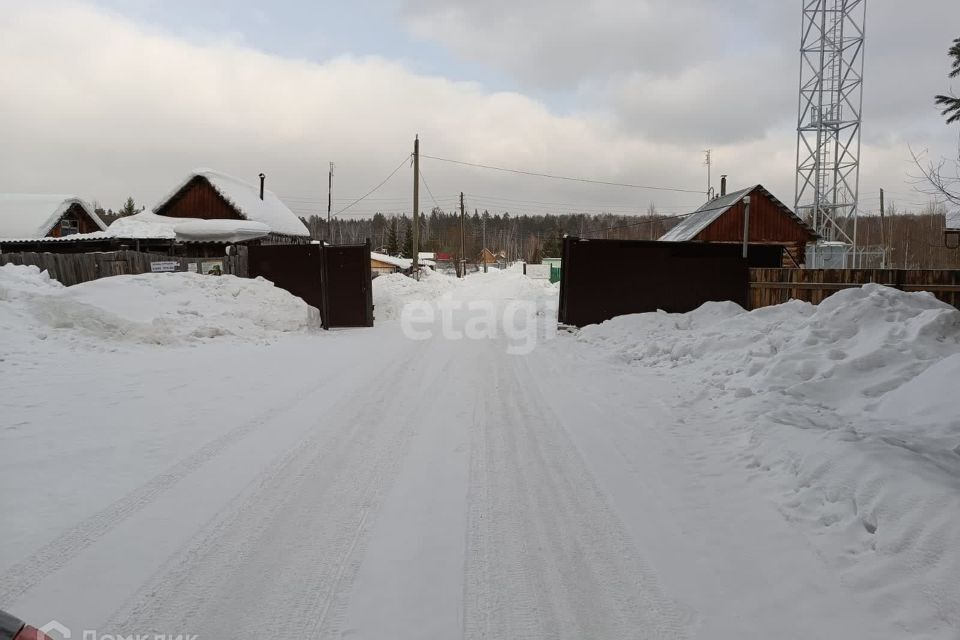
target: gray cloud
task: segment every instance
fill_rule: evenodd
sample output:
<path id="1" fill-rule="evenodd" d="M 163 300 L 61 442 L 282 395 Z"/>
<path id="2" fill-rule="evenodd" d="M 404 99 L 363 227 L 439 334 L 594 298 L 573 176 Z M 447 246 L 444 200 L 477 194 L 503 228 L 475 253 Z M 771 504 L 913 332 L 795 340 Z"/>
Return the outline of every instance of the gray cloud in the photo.
<path id="1" fill-rule="evenodd" d="M 320 64 L 265 54 L 230 39 L 189 42 L 84 5 L 37 3 L 12 6 L 0 14 L 0 141 L 0 191 L 76 192 L 117 207 L 128 194 L 150 205 L 193 167 L 210 166 L 249 178 L 264 170 L 274 191 L 293 198 L 300 213 L 324 211 L 326 162 L 336 161 L 335 198 L 359 196 L 389 173 L 410 150 L 413 134 L 420 133 L 426 153 L 484 163 L 633 183 L 698 188 L 706 182 L 701 149 L 715 148 L 715 173 L 730 173 L 733 186 L 761 181 L 789 203 L 793 190 L 796 63 L 799 11 L 783 9 L 784 3 L 744 2 L 743 13 L 720 14 L 702 1 L 678 0 L 673 20 L 661 3 L 618 10 L 618 4 L 590 4 L 597 14 L 588 17 L 573 4 L 553 6 L 537 24 L 527 3 L 486 5 L 500 20 L 478 17 L 472 28 L 477 58 L 517 74 L 553 78 L 576 93 L 577 105 L 565 116 L 520 92 L 490 92 L 478 84 L 416 74 L 403 64 L 380 58 L 343 57 Z M 880 8 L 869 46 L 863 189 L 911 190 L 904 183 L 908 141 L 933 151 L 955 149 L 955 129 L 947 129 L 933 108 L 929 96 L 946 88 L 946 36 L 960 7 L 931 0 L 943 13 L 897 28 L 893 10 Z M 668 211 L 686 211 L 700 202 L 700 195 L 607 188 L 512 176 L 424 160 L 423 169 L 434 196 L 447 208 L 460 191 L 468 192 L 468 206 L 521 212 L 544 209 L 528 201 L 569 203 L 570 207 L 642 212 L 652 200 Z M 350 213 L 409 210 L 410 172 L 406 167 L 376 197 Z M 409 20 L 439 19 L 454 27 L 473 15 L 457 3 L 434 15 L 422 1 L 406 10 Z M 640 57 L 628 31 L 640 24 L 658 45 Z M 677 25 L 698 15 L 685 32 Z"/>
<path id="2" fill-rule="evenodd" d="M 795 121 L 801 11 L 799 1 L 733 0 L 722 4 L 709 0 L 641 0 L 633 2 L 610 0 L 511 3 L 503 0 L 481 3 L 465 0 L 407 0 L 402 13 L 413 33 L 440 42 L 462 57 L 487 64 L 512 75 L 527 88 L 577 91 L 581 104 L 609 107 L 626 130 L 665 140 L 725 143 L 738 139 L 753 139 L 784 122 Z M 903 141 L 903 134 L 939 128 L 931 96 L 948 88 L 946 51 L 960 24 L 960 4 L 954 0 L 926 0 L 911 4 L 870 2 L 868 7 L 865 92 L 866 134 L 874 143 Z"/>

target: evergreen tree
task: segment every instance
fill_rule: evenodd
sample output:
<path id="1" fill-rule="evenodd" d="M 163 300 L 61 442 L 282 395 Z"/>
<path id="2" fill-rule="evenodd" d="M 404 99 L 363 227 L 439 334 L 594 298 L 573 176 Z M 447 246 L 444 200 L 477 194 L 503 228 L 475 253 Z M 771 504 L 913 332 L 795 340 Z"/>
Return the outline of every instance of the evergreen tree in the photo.
<path id="1" fill-rule="evenodd" d="M 398 220 L 394 218 L 389 222 L 387 234 L 386 250 L 389 255 L 395 256 L 400 253 L 400 244 L 398 234 Z"/>
<path id="2" fill-rule="evenodd" d="M 939 95 L 935 97 L 936 104 L 945 107 L 942 113 L 947 119 L 947 124 L 951 124 L 955 122 L 960 122 L 960 98 L 955 96 Z M 953 44 L 948 53 L 953 59 L 952 69 L 948 77 L 953 78 L 960 76 L 960 38 L 953 40 Z"/>
<path id="3" fill-rule="evenodd" d="M 142 211 L 143 207 L 138 209 L 134 200 L 132 197 L 128 197 L 123 206 L 118 212 L 118 215 L 123 216 L 128 216 L 136 214 Z"/>
<path id="4" fill-rule="evenodd" d="M 402 257 L 407 258 L 413 258 L 413 225 L 411 219 L 404 217 L 404 233 Z"/>

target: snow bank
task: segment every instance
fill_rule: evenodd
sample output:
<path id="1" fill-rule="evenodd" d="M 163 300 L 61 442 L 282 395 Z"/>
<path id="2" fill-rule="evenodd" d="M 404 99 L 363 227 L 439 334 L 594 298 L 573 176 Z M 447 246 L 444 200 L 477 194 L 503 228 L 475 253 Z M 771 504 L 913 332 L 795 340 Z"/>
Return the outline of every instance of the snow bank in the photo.
<path id="1" fill-rule="evenodd" d="M 26 350 L 42 342 L 67 343 L 104 348 L 115 348 L 122 344 L 186 344 L 226 336 L 245 341 L 263 342 L 284 333 L 304 331 L 314 325 L 316 312 L 300 299 L 260 278 L 253 280 L 226 276 L 216 277 L 187 273 L 171 273 L 116 276 L 65 288 L 36 267 L 6 265 L 0 268 L 0 329 L 3 333 L 0 354 Z"/>
<path id="2" fill-rule="evenodd" d="M 377 321 L 386 320 L 395 320 L 400 318 L 404 305 L 411 302 L 431 302 L 437 300 L 450 293 L 457 285 L 458 279 L 427 269 L 420 271 L 420 281 L 399 273 L 382 275 L 373 280 L 373 298 L 375 318 Z"/>
<path id="3" fill-rule="evenodd" d="M 392 320 L 400 318 L 404 305 L 413 302 L 438 302 L 445 299 L 458 299 L 462 301 L 485 301 L 500 302 L 512 300 L 530 301 L 542 306 L 544 302 L 556 302 L 560 287 L 547 281 L 528 278 L 520 270 L 510 271 L 493 270 L 487 273 L 479 272 L 470 274 L 461 279 L 430 270 L 422 270 L 420 282 L 401 274 L 391 274 L 380 276 L 373 281 L 373 296 L 376 320 Z"/>
<path id="4" fill-rule="evenodd" d="M 652 313 L 621 317 L 581 330 L 578 339 L 610 349 L 619 358 L 676 377 L 679 392 L 675 402 L 692 413 L 687 424 L 716 439 L 716 446 L 749 473 L 771 479 L 772 495 L 786 518 L 802 528 L 828 562 L 842 568 L 845 582 L 868 596 L 878 615 L 892 616 L 907 636 L 947 637 L 960 626 L 960 552 L 960 418 L 954 396 L 960 388 L 960 312 L 925 293 L 905 293 L 875 284 L 836 293 L 818 306 L 796 301 L 748 312 L 730 303 L 710 303 L 689 314 Z"/>
<path id="5" fill-rule="evenodd" d="M 583 328 L 581 339 L 620 347 L 627 358 L 653 366 L 691 366 L 713 380 L 715 387 L 734 390 L 741 396 L 772 392 L 827 404 L 834 409 L 851 412 L 876 409 L 882 396 L 915 377 L 937 361 L 960 350 L 960 312 L 926 293 L 905 293 L 875 284 L 835 293 L 818 306 L 796 301 L 748 313 L 733 303 L 709 303 L 688 314 L 640 314 L 616 318 L 601 325 Z"/>

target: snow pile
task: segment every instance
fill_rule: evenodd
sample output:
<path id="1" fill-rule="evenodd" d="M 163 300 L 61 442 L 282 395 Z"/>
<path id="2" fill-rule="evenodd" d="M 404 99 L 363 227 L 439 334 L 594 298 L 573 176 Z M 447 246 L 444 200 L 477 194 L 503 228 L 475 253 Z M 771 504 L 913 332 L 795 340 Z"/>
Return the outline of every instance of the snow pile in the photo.
<path id="1" fill-rule="evenodd" d="M 715 447 L 747 473 L 769 479 L 773 498 L 786 518 L 801 527 L 827 562 L 840 567 L 846 584 L 867 595 L 876 612 L 892 614 L 906 636 L 940 636 L 960 627 L 960 552 L 960 419 L 954 395 L 960 387 L 960 312 L 925 293 L 905 293 L 875 284 L 836 293 L 818 306 L 797 302 L 747 312 L 730 303 L 710 303 L 688 314 L 649 313 L 623 317 L 582 329 L 579 340 L 606 347 L 627 361 L 675 377 L 678 393 L 674 403 L 688 413 L 688 428 L 715 441 Z"/>
<path id="2" fill-rule="evenodd" d="M 229 335 L 244 341 L 263 342 L 283 333 L 305 331 L 316 322 L 316 312 L 300 299 L 262 279 L 251 280 L 227 276 L 217 277 L 186 273 L 142 274 L 110 277 L 66 288 L 35 267 L 7 265 L 0 267 L 0 330 L 4 331 L 0 353 L 22 352 L 44 341 L 59 344 L 65 342 L 105 348 L 116 348 L 120 343 L 172 345 L 202 341 Z"/>
<path id="3" fill-rule="evenodd" d="M 508 271 L 492 270 L 487 273 L 480 272 L 469 274 L 463 279 L 426 269 L 421 271 L 420 282 L 401 274 L 390 274 L 377 277 L 373 282 L 373 299 L 377 321 L 399 319 L 405 305 L 415 302 L 437 303 L 447 300 L 466 304 L 470 302 L 492 302 L 500 304 L 510 301 L 531 301 L 539 307 L 552 306 L 554 315 L 559 286 L 543 280 L 528 278 L 519 270 Z"/>
<path id="4" fill-rule="evenodd" d="M 413 302 L 433 302 L 450 293 L 458 285 L 458 279 L 424 268 L 420 273 L 420 281 L 399 273 L 381 275 L 373 280 L 373 298 L 375 317 L 376 321 L 400 319 L 404 305 Z"/>
<path id="5" fill-rule="evenodd" d="M 150 211 L 144 211 L 137 214 L 121 217 L 116 220 L 107 228 L 107 232 L 111 237 L 145 239 L 172 239 L 176 237 L 175 226 L 184 223 L 184 219 L 175 218 L 157 215 Z"/>
<path id="6" fill-rule="evenodd" d="M 906 293 L 873 284 L 836 293 L 817 306 L 795 301 L 748 312 L 732 303 L 709 303 L 688 314 L 640 314 L 616 318 L 601 325 L 584 328 L 580 336 L 585 340 L 619 346 L 628 358 L 653 366 L 695 366 L 719 389 L 732 389 L 742 396 L 778 391 L 788 396 L 827 404 L 832 408 L 849 412 L 875 409 L 882 396 L 920 374 L 933 363 L 960 350 L 960 312 L 926 293 Z"/>

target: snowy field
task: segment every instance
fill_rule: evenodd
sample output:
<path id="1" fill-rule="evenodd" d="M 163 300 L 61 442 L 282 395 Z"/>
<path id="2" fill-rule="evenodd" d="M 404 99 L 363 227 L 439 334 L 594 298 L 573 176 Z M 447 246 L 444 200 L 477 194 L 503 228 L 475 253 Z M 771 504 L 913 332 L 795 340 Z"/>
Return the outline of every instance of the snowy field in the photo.
<path id="1" fill-rule="evenodd" d="M 954 395 L 960 387 L 960 313 L 931 297 L 872 286 L 840 292 L 818 307 L 796 302 L 747 313 L 733 305 L 714 303 L 688 314 L 642 313 L 571 333 L 551 331 L 557 288 L 512 272 L 477 274 L 460 281 L 432 273 L 419 283 L 395 274 L 375 279 L 376 328 L 322 332 L 307 305 L 265 281 L 180 274 L 123 275 L 65 289 L 31 267 L 0 267 L 0 462 L 5 472 L 0 488 L 0 607 L 39 625 L 56 618 L 80 637 L 84 629 L 103 634 L 196 634 L 200 640 L 227 638 L 473 639 L 780 638 L 960 638 L 960 418 Z M 410 308 L 438 311 L 410 333 Z M 476 322 L 485 313 L 495 327 Z"/>

